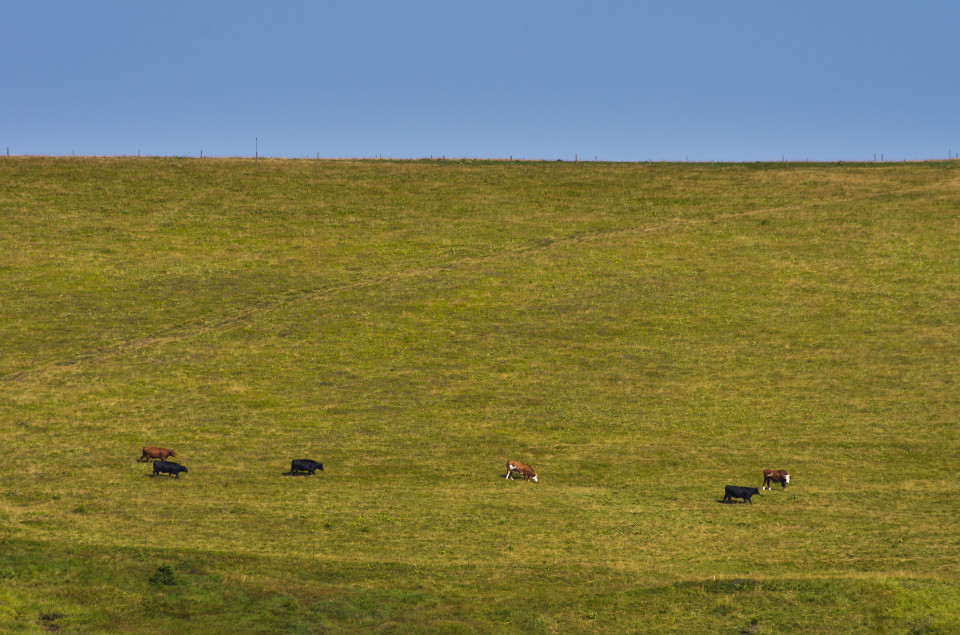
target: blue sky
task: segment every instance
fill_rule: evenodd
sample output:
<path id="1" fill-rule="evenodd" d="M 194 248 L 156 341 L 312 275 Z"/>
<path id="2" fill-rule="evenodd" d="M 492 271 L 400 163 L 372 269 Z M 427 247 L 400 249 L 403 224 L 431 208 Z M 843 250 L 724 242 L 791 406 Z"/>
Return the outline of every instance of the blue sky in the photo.
<path id="1" fill-rule="evenodd" d="M 796 160 L 935 159 L 960 151 L 960 4 L 953 1 L 643 1 L 357 0 L 290 2 L 0 0 L 0 153 L 56 155 L 167 155 L 323 157 L 471 157 L 488 158 L 717 161 Z"/>

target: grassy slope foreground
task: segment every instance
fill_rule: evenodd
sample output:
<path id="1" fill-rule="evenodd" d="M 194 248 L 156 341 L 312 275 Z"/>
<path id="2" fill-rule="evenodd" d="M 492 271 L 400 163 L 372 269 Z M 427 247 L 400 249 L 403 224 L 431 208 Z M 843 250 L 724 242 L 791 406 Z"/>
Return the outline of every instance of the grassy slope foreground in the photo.
<path id="1" fill-rule="evenodd" d="M 954 163 L 689 165 L 658 164 L 2 158 L 0 176 L 0 632 L 121 632 L 529 631 L 960 632 L 960 166 Z M 765 466 L 791 470 L 793 485 L 757 496 L 752 504 L 721 505 L 724 484 L 759 485 Z M 189 474 L 153 479 L 137 460 L 142 445 L 173 447 Z M 504 481 L 507 458 L 533 463 L 541 483 Z M 327 470 L 312 477 L 284 476 L 293 457 L 322 460 Z"/>

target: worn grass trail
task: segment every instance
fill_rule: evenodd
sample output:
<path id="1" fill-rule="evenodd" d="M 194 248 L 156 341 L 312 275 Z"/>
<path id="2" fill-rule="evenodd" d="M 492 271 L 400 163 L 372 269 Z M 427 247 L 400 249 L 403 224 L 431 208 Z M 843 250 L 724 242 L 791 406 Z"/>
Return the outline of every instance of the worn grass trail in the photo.
<path id="1" fill-rule="evenodd" d="M 949 632 L 960 629 L 958 382 L 960 378 L 960 167 L 954 163 L 689 165 L 656 164 L 0 158 L 0 441 L 0 628 L 7 631 L 142 632 L 508 631 Z M 789 468 L 792 486 L 755 496 L 753 505 L 721 505 L 725 483 L 759 486 L 763 467 Z M 149 477 L 149 465 L 135 463 L 141 445 L 173 446 L 190 472 L 179 479 Z M 502 479 L 508 458 L 534 464 L 539 485 Z M 321 459 L 327 471 L 312 477 L 285 477 L 291 458 Z"/>

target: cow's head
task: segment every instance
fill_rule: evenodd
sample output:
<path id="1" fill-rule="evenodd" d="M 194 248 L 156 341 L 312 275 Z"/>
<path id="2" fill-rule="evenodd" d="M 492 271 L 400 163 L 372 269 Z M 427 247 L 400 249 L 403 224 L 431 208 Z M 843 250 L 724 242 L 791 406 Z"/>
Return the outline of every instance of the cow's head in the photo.
<path id="1" fill-rule="evenodd" d="M 177 456 L 176 455 L 175 451 L 171 450 L 168 456 L 173 457 Z"/>
<path id="2" fill-rule="evenodd" d="M 788 485 L 790 482 L 790 476 L 789 474 L 785 474 L 784 480 Z"/>
<path id="3" fill-rule="evenodd" d="M 188 472 L 188 469 L 186 467 L 182 466 L 180 466 L 179 471 L 184 473 Z"/>
<path id="4" fill-rule="evenodd" d="M 536 483 L 538 483 L 538 476 L 535 474 L 534 473 L 531 480 Z"/>

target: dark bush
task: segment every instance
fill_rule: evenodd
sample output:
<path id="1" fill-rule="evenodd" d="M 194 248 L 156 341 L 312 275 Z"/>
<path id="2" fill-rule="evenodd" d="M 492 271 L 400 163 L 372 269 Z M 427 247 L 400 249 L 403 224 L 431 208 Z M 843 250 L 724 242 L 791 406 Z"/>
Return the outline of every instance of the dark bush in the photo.
<path id="1" fill-rule="evenodd" d="M 151 577 L 149 581 L 153 584 L 169 586 L 176 584 L 176 582 L 173 570 L 169 565 L 163 564 L 165 565 L 160 565 Z"/>

